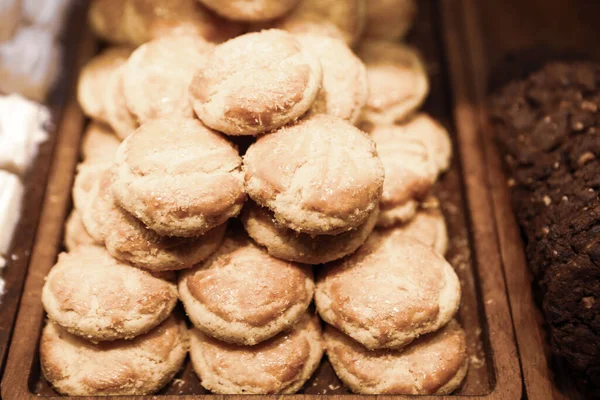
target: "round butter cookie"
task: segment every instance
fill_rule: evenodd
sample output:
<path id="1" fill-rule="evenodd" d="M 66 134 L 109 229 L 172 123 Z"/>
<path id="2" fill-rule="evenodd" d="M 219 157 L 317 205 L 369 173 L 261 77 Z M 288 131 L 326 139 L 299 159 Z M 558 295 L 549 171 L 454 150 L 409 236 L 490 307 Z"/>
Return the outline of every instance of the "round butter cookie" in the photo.
<path id="1" fill-rule="evenodd" d="M 244 25 L 221 18 L 203 6 L 196 0 L 125 0 L 124 21 L 130 42 L 139 45 L 161 37 L 176 35 L 199 35 L 211 42 L 219 43 L 242 34 L 245 29 Z"/>
<path id="2" fill-rule="evenodd" d="M 193 107 L 197 115 L 207 126 L 230 135 L 256 135 L 273 130 L 299 118 L 310 108 L 319 91 L 323 76 L 320 61 L 302 46 L 296 37 L 281 30 L 268 30 L 259 32 L 248 33 L 217 46 L 208 58 L 205 68 L 198 70 L 190 86 L 190 93 Z"/>
<path id="3" fill-rule="evenodd" d="M 305 34 L 297 36 L 303 46 L 311 51 L 321 62 L 323 73 L 323 80 L 321 88 L 313 105 L 308 111 L 308 115 L 321 113 L 341 118 L 355 124 L 360 116 L 368 98 L 368 89 L 366 69 L 362 62 L 342 40 L 320 35 Z"/>
<path id="4" fill-rule="evenodd" d="M 391 41 L 397 41 L 404 38 L 414 23 L 417 13 L 417 0 L 368 0 L 367 5 L 367 13 L 366 20 L 365 37 L 369 38 L 386 40 Z"/>
<path id="5" fill-rule="evenodd" d="M 130 47 L 108 47 L 99 54 L 92 58 L 83 68 L 79 76 L 77 91 L 77 95 L 78 101 L 85 115 L 93 119 L 103 122 L 108 122 L 106 106 L 102 93 L 104 93 L 112 76 L 117 69 L 126 62 L 132 51 Z"/>
<path id="6" fill-rule="evenodd" d="M 365 24 L 367 4 L 367 0 L 302 0 L 292 11 L 282 18 L 270 24 L 272 28 L 281 29 L 293 33 L 308 33 L 324 35 L 343 40 L 347 45 L 352 46 L 357 43 L 363 32 Z"/>
<path id="7" fill-rule="evenodd" d="M 88 11 L 88 21 L 89 25 L 95 34 L 101 38 L 111 43 L 131 44 L 126 29 L 124 14 L 126 3 L 130 0 L 91 0 Z"/>
<path id="8" fill-rule="evenodd" d="M 402 348 L 420 336 L 438 330 L 452 319 L 458 310 L 461 294 L 459 281 L 451 265 L 429 247 L 416 240 L 406 236 L 374 231 L 363 246 L 350 256 L 322 267 L 317 280 L 315 299 L 318 312 L 323 320 L 341 330 L 370 350 Z"/>
<path id="9" fill-rule="evenodd" d="M 130 340 L 119 340 L 94 344 L 70 334 L 52 321 L 48 322 L 42 333 L 40 348 L 40 358 L 43 375 L 59 394 L 71 396 L 86 396 L 149 395 L 155 393 L 167 384 L 182 367 L 189 347 L 189 336 L 184 322 L 171 316 L 163 323 L 149 332 Z"/>
<path id="10" fill-rule="evenodd" d="M 107 118 L 107 122 L 115 132 L 118 137 L 122 140 L 129 136 L 138 128 L 139 124 L 137 120 L 127 107 L 124 94 L 123 80 L 124 68 L 123 64 L 111 75 L 104 93 L 104 100 Z"/>
<path id="11" fill-rule="evenodd" d="M 212 10 L 216 13 L 230 20 L 247 21 L 255 22 L 269 20 L 280 17 L 290 11 L 298 4 L 299 0 L 198 0 L 208 8 Z"/>
<path id="12" fill-rule="evenodd" d="M 385 181 L 380 203 L 381 212 L 379 216 L 378 226 L 387 227 L 406 222 L 413 218 L 417 211 L 419 203 L 427 196 L 434 184 L 438 175 L 438 168 L 431 149 L 418 132 L 405 132 L 400 135 L 395 126 L 377 126 L 377 128 L 371 131 L 371 137 L 377 145 L 377 150 L 385 169 Z"/>
<path id="13" fill-rule="evenodd" d="M 389 229 L 389 234 L 396 235 L 405 235 L 417 240 L 434 249 L 438 254 L 443 255 L 446 253 L 448 245 L 448 236 L 444 216 L 438 207 L 428 207 L 418 210 L 414 218 L 405 224 L 394 227 Z"/>
<path id="14" fill-rule="evenodd" d="M 272 337 L 296 323 L 305 312 L 312 300 L 314 289 L 313 275 L 310 267 L 279 260 L 268 255 L 266 251 L 255 245 L 246 237 L 241 235 L 229 234 L 225 238 L 220 248 L 204 262 L 191 269 L 183 271 L 179 279 L 179 293 L 187 313 L 194 325 L 211 336 L 223 341 L 243 345 L 253 345 Z"/>
<path id="15" fill-rule="evenodd" d="M 224 223 L 231 217 L 235 217 L 240 211 L 246 198 L 243 187 L 243 175 L 241 171 L 241 159 L 234 147 L 221 135 L 207 128 L 199 120 L 178 118 L 162 118 L 146 122 L 119 147 L 114 168 L 113 193 L 118 204 L 158 234 L 165 236 L 196 237 L 204 234 L 213 228 Z"/>
<path id="16" fill-rule="evenodd" d="M 112 176 L 110 171 L 106 171 L 97 182 L 91 194 L 91 199 L 88 203 L 86 213 L 93 219 L 92 226 L 98 228 L 98 232 L 108 251 L 115 258 L 152 271 L 176 270 L 188 268 L 204 260 L 218 248 L 225 234 L 226 223 L 212 229 L 201 236 L 192 238 L 183 238 L 171 236 L 160 236 L 147 228 L 142 223 L 116 204 L 111 188 Z"/>
<path id="17" fill-rule="evenodd" d="M 121 142 L 112 129 L 106 125 L 92 121 L 85 130 L 82 140 L 81 148 L 84 162 L 87 163 L 113 163 L 118 147 Z"/>
<path id="18" fill-rule="evenodd" d="M 177 302 L 177 289 L 175 284 L 155 276 L 148 272 L 118 261 L 110 256 L 105 249 L 95 246 L 78 247 L 73 252 L 60 254 L 57 262 L 48 275 L 42 293 L 42 301 L 49 318 L 73 334 L 94 342 L 121 339 L 129 339 L 149 331 L 168 317 Z"/>
<path id="19" fill-rule="evenodd" d="M 369 97 L 363 114 L 366 120 L 381 124 L 391 124 L 406 118 L 423 104 L 429 92 L 429 81 L 424 63 L 417 51 L 408 45 L 392 42 L 372 40 L 365 40 L 360 45 L 357 54 L 366 65 L 369 89 Z"/>
<path id="20" fill-rule="evenodd" d="M 75 209 L 83 213 L 89 200 L 90 194 L 96 181 L 99 180 L 102 174 L 109 169 L 111 164 L 107 162 L 96 162 L 84 162 L 77 164 L 76 173 L 72 189 L 72 194 L 74 206 Z"/>
<path id="21" fill-rule="evenodd" d="M 272 210 L 276 219 L 280 224 L 296 231 L 316 235 L 328 234 L 333 235 L 352 230 L 363 224 L 376 208 L 383 189 L 384 171 L 373 141 L 364 133 L 344 120 L 323 114 L 317 114 L 294 125 L 260 137 L 247 151 L 244 157 L 244 169 L 247 194 L 256 202 Z"/>
<path id="22" fill-rule="evenodd" d="M 456 321 L 452 321 L 440 330 L 420 338 L 401 351 L 387 350 L 370 351 L 331 326 L 326 327 L 324 336 L 327 355 L 337 375 L 354 393 L 365 394 L 410 395 L 447 395 L 459 388 L 466 375 L 468 368 L 465 333 Z"/>
<path id="23" fill-rule="evenodd" d="M 278 224 L 273 217 L 273 213 L 266 208 L 259 206 L 250 201 L 242 212 L 241 218 L 248 235 L 256 242 L 267 249 L 268 253 L 274 257 L 290 261 L 308 264 L 321 264 L 336 260 L 352 253 L 362 245 L 373 230 L 378 219 L 379 209 L 375 210 L 362 225 L 355 229 L 336 235 L 311 235 L 303 233 L 299 233 Z"/>
<path id="24" fill-rule="evenodd" d="M 137 48 L 130 56 L 123 69 L 123 91 L 127 106 L 140 123 L 153 119 L 172 115 L 193 118 L 194 114 L 189 97 L 189 86 L 196 71 L 203 68 L 208 53 L 213 49 L 214 45 L 204 40 L 201 36 L 182 35 L 164 37 L 150 41 Z"/>
<path id="25" fill-rule="evenodd" d="M 221 394 L 292 394 L 298 391 L 316 370 L 323 355 L 321 328 L 318 318 L 305 313 L 297 324 L 290 329 L 266 341 L 251 347 L 234 345 L 220 342 L 208 336 L 197 329 L 192 329 L 190 337 L 190 353 L 193 366 L 201 381 L 202 386 L 214 393 Z"/>
<path id="26" fill-rule="evenodd" d="M 71 252 L 80 247 L 87 246 L 100 245 L 88 233 L 83 224 L 81 217 L 80 212 L 75 209 L 73 209 L 65 225 L 65 230 L 64 243 L 67 251 Z"/>

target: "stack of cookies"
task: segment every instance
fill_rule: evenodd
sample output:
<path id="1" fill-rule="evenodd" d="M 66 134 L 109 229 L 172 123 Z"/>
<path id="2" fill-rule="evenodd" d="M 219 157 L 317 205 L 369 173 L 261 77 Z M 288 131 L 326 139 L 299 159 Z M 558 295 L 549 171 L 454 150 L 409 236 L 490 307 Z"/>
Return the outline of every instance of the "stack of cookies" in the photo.
<path id="1" fill-rule="evenodd" d="M 68 253 L 62 254 L 47 279 L 42 298 L 49 317 L 40 348 L 44 375 L 59 392 L 72 395 L 145 394 L 160 390 L 180 368 L 189 345 L 192 364 L 203 386 L 214 393 L 284 394 L 298 392 L 319 366 L 324 350 L 340 379 L 357 393 L 449 393 L 459 386 L 467 370 L 464 333 L 454 319 L 460 300 L 460 285 L 452 267 L 441 257 L 448 242 L 443 218 L 430 191 L 439 174 L 449 167 L 450 145 L 446 131 L 425 114 L 413 115 L 428 93 L 428 79 L 419 55 L 409 47 L 389 41 L 361 41 L 366 20 L 375 25 L 389 2 L 368 2 L 356 0 L 172 1 L 92 1 L 89 21 L 101 37 L 119 46 L 109 47 L 89 62 L 80 75 L 78 97 L 83 110 L 92 120 L 83 139 L 82 156 L 73 188 L 74 209 L 67 223 L 65 242 Z M 393 40 L 405 34 L 414 17 L 414 1 L 398 1 L 386 7 L 402 8 L 403 29 L 393 24 Z M 188 333 L 172 311 L 179 298 L 193 327 Z M 324 332 L 311 306 L 314 294 L 317 313 L 328 325 Z M 74 371 L 74 362 L 93 365 L 83 373 Z M 367 35 L 380 38 L 381 30 L 366 28 Z M 147 349 L 160 343 L 160 350 L 150 356 Z"/>

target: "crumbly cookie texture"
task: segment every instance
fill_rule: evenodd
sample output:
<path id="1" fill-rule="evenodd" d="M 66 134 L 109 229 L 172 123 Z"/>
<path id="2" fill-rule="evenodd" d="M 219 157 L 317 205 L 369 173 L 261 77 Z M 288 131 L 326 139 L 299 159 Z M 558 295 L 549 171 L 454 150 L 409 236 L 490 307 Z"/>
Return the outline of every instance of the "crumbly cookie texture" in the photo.
<path id="1" fill-rule="evenodd" d="M 297 232 L 278 224 L 271 211 L 264 207 L 261 207 L 250 201 L 242 212 L 241 218 L 245 228 L 251 238 L 260 245 L 265 247 L 270 255 L 285 260 L 309 264 L 322 264 L 336 260 L 353 253 L 362 245 L 373 230 L 378 219 L 379 209 L 374 210 L 371 216 L 361 225 L 355 229 L 336 235 L 311 235 Z"/>
<path id="2" fill-rule="evenodd" d="M 40 358 L 43 375 L 60 394 L 72 396 L 127 395 L 147 395 L 155 393 L 168 383 L 182 367 L 189 347 L 189 339 L 185 322 L 172 316 L 163 323 L 149 332 L 130 340 L 120 340 L 95 344 L 70 334 L 52 321 L 48 322 L 42 333 L 40 348 Z"/>
<path id="3" fill-rule="evenodd" d="M 366 134 L 345 121 L 325 114 L 317 114 L 295 125 L 281 129 L 271 134 L 262 136 L 249 148 L 244 157 L 244 167 L 246 191 L 254 201 L 272 210 L 277 221 L 281 224 L 296 231 L 312 234 L 327 234 L 334 235 L 354 229 L 363 224 L 376 208 L 383 189 L 384 171 L 374 143 Z"/>
<path id="4" fill-rule="evenodd" d="M 57 262 L 48 275 L 42 293 L 42 301 L 49 318 L 73 334 L 94 342 L 121 339 L 129 339 L 149 331 L 168 317 L 177 302 L 177 289 L 174 283 L 113 259 L 103 248 L 96 246 L 80 247 L 69 253 L 61 253 Z"/>
<path id="5" fill-rule="evenodd" d="M 230 234 L 224 240 L 220 248 L 204 262 L 192 269 L 183 271 L 179 279 L 179 293 L 188 315 L 196 327 L 215 338 L 231 343 L 243 345 L 254 345 L 270 338 L 294 325 L 305 312 L 312 300 L 314 289 L 312 270 L 307 266 L 283 261 L 272 257 L 263 249 L 254 244 L 243 234 Z"/>
<path id="6" fill-rule="evenodd" d="M 448 325 L 435 332 L 418 339 L 401 351 L 387 350 L 370 351 L 331 326 L 327 326 L 324 337 L 327 355 L 338 377 L 355 393 L 365 394 L 418 395 L 432 394 L 441 395 L 450 394 L 460 386 L 466 375 L 468 368 L 465 332 L 456 321 L 451 321 Z"/>
<path id="7" fill-rule="evenodd" d="M 323 355 L 323 349 L 320 323 L 317 317 L 305 313 L 297 324 L 287 331 L 279 334 L 273 338 L 252 347 L 232 345 L 220 342 L 206 335 L 196 328 L 191 331 L 191 357 L 193 366 L 204 387 L 214 393 L 223 394 L 292 394 L 298 391 L 316 370 Z"/>
<path id="8" fill-rule="evenodd" d="M 345 259 L 328 264 L 319 270 L 315 299 L 317 310 L 322 319 L 339 329 L 369 349 L 401 349 L 420 336 L 438 330 L 452 319 L 458 310 L 461 294 L 460 283 L 451 265 L 429 247 L 409 237 L 376 231 L 358 251 Z"/>
<path id="9" fill-rule="evenodd" d="M 364 40 L 358 49 L 357 54 L 366 65 L 370 93 L 364 113 L 364 119 L 381 124 L 391 124 L 406 119 L 422 105 L 429 92 L 429 80 L 424 63 L 419 53 L 413 48 L 405 44 L 378 40 Z"/>
<path id="10" fill-rule="evenodd" d="M 172 117 L 148 121 L 122 143 L 119 149 L 113 169 L 114 176 L 113 191 L 117 203 L 152 230 L 162 236 L 196 237 L 225 222 L 239 213 L 246 198 L 243 186 L 243 176 L 241 170 L 241 160 L 235 148 L 221 135 L 207 128 L 198 120 Z"/>
<path id="11" fill-rule="evenodd" d="M 319 60 L 292 35 L 280 30 L 266 30 L 246 34 L 219 45 L 209 56 L 204 69 L 198 70 L 190 86 L 190 94 L 193 107 L 197 115 L 207 126 L 230 135 L 255 135 L 274 130 L 299 118 L 308 110 L 314 101 L 321 86 L 323 73 Z"/>

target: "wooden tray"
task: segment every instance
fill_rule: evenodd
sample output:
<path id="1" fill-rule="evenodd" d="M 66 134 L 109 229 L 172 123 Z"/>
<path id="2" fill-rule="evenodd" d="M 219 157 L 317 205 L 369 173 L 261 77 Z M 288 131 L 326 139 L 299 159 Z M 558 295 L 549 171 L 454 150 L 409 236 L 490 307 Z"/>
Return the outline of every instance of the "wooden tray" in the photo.
<path id="1" fill-rule="evenodd" d="M 2 375 L 8 347 L 21 296 L 40 215 L 47 182 L 49 169 L 58 134 L 57 127 L 61 120 L 67 99 L 68 88 L 72 85 L 72 61 L 77 48 L 77 41 L 78 33 L 83 26 L 85 11 L 79 2 L 71 11 L 68 19 L 69 23 L 65 35 L 61 75 L 58 80 L 46 103 L 51 112 L 51 119 L 54 125 L 49 128 L 49 139 L 40 146 L 36 159 L 24 178 L 25 192 L 23 201 L 21 218 L 15 231 L 6 266 L 0 275 L 5 281 L 5 294 L 1 296 L 0 313 L 0 376 Z"/>
<path id="2" fill-rule="evenodd" d="M 424 109 L 448 126 L 455 144 L 455 155 L 452 167 L 436 188 L 449 227 L 450 245 L 447 257 L 454 266 L 461 281 L 463 297 L 459 318 L 466 330 L 470 363 L 469 373 L 462 388 L 453 396 L 427 396 L 423 398 L 520 399 L 522 390 L 522 384 L 503 274 L 490 197 L 486 184 L 484 170 L 472 167 L 482 163 L 484 149 L 473 139 L 474 131 L 460 120 L 455 124 L 452 117 L 462 118 L 464 107 L 460 102 L 453 112 L 450 102 L 441 37 L 454 34 L 441 28 L 438 0 L 421 0 L 419 21 L 411 40 L 424 54 L 428 62 L 432 82 L 432 92 Z M 56 395 L 40 375 L 38 352 L 38 341 L 45 315 L 40 299 L 44 278 L 56 260 L 57 253 L 61 250 L 62 228 L 70 207 L 70 190 L 84 124 L 84 119 L 76 104 L 74 87 L 69 96 L 68 115 L 61 124 L 58 148 L 51 169 L 51 177 L 38 232 L 30 269 L 10 351 L 5 375 L 2 382 L 2 395 L 5 400 L 51 397 Z M 349 393 L 335 376 L 325 357 L 319 369 L 295 398 L 308 398 L 312 395 L 340 395 Z M 162 399 L 183 399 L 208 393 L 201 387 L 188 362 L 177 378 L 155 397 Z M 87 30 L 81 39 L 77 65 L 81 66 L 93 53 L 96 43 Z M 219 398 L 241 399 L 241 396 L 219 396 Z M 351 400 L 360 396 L 343 396 Z"/>
<path id="3" fill-rule="evenodd" d="M 600 58 L 600 47 L 589 45 L 591 39 L 600 37 L 600 29 L 594 18 L 600 14 L 600 2 L 577 0 L 566 3 L 560 0 L 505 0 L 501 2 L 468 0 L 461 0 L 451 5 L 445 3 L 445 21 L 456 34 L 447 41 L 456 104 L 467 104 L 468 111 L 458 120 L 476 131 L 473 139 L 481 142 L 487 166 L 482 169 L 491 192 L 510 301 L 526 393 L 529 399 L 577 399 L 581 397 L 563 377 L 560 365 L 554 365 L 547 343 L 542 316 L 532 293 L 533 281 L 526 259 L 521 234 L 511 206 L 510 195 L 502 169 L 500 157 L 496 149 L 486 107 L 486 100 L 490 90 L 506 83 L 510 79 L 522 77 L 540 67 L 550 57 L 568 57 L 582 55 L 594 59 Z M 569 27 L 567 32 L 561 27 Z"/>

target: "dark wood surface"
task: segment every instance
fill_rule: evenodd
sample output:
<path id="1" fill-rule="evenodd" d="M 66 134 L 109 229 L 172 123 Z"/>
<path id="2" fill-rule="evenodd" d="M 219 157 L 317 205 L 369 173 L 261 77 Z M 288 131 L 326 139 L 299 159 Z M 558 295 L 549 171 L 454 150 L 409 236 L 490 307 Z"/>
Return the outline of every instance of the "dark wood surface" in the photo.
<path id="1" fill-rule="evenodd" d="M 60 123 L 67 96 L 68 89 L 72 83 L 72 62 L 77 46 L 78 31 L 82 28 L 80 21 L 84 15 L 84 7 L 80 4 L 72 10 L 69 19 L 69 27 L 65 33 L 63 60 L 63 69 L 55 87 L 49 96 L 46 104 L 51 112 L 52 125 L 48 127 L 49 133 L 49 139 L 41 145 L 37 156 L 33 164 L 24 177 L 25 194 L 23 200 L 21 218 L 15 232 L 6 265 L 3 271 L 2 276 L 5 281 L 5 293 L 0 299 L 0 377 L 2 374 L 8 346 L 21 296 L 40 215 L 42 200 L 45 194 L 48 173 L 57 137 L 57 127 Z"/>
<path id="2" fill-rule="evenodd" d="M 491 192 L 513 318 L 526 394 L 529 399 L 576 399 L 581 397 L 563 377 L 564 373 L 559 365 L 554 365 L 547 344 L 542 315 L 534 299 L 532 277 L 526 262 L 520 231 L 512 210 L 506 179 L 502 171 L 500 158 L 496 150 L 486 108 L 486 100 L 490 90 L 512 79 L 523 77 L 541 66 L 546 60 L 561 58 L 581 58 L 600 59 L 600 47 L 594 44 L 600 37 L 600 26 L 597 22 L 597 17 L 600 13 L 600 2 L 585 0 L 566 1 L 558 0 L 514 0 L 492 1 L 461 0 L 463 13 L 459 18 L 462 26 L 462 52 L 453 56 L 461 58 L 463 68 L 470 77 L 470 92 L 468 102 L 476 112 L 468 117 L 479 131 L 484 150 L 488 184 Z"/>
<path id="3" fill-rule="evenodd" d="M 521 377 L 495 228 L 493 212 L 487 189 L 484 170 L 474 167 L 482 164 L 484 157 L 481 144 L 475 139 L 476 133 L 469 122 L 465 123 L 465 109 L 461 103 L 451 104 L 442 36 L 452 36 L 457 29 L 456 23 L 442 26 L 440 19 L 440 2 L 433 0 L 422 1 L 418 24 L 411 37 L 411 42 L 421 49 L 427 60 L 433 89 L 424 109 L 449 128 L 453 137 L 455 155 L 451 169 L 443 178 L 436 189 L 448 223 L 450 242 L 447 257 L 459 274 L 463 295 L 459 318 L 467 333 L 470 367 L 465 383 L 455 396 L 432 396 L 423 398 L 455 398 L 512 400 L 520 398 L 522 391 Z M 2 395 L 4 399 L 51 398 L 56 395 L 40 375 L 37 345 L 45 316 L 40 299 L 45 276 L 52 266 L 61 247 L 62 227 L 70 207 L 70 189 L 77 160 L 79 143 L 85 121 L 76 103 L 74 88 L 72 87 L 65 116 L 61 125 L 56 152 L 50 173 L 50 181 L 37 235 L 30 271 L 16 325 L 5 374 L 2 381 Z M 350 395 L 335 376 L 328 362 L 324 359 L 318 371 L 294 399 L 308 398 L 312 395 L 331 395 L 348 400 L 363 397 Z M 206 393 L 201 387 L 188 362 L 178 377 L 155 398 L 182 399 Z M 79 67 L 91 56 L 96 46 L 91 34 L 87 30 L 81 40 L 77 63 Z M 217 396 L 221 398 L 241 400 L 242 396 Z M 463 87 L 468 83 L 464 80 L 458 84 Z"/>

